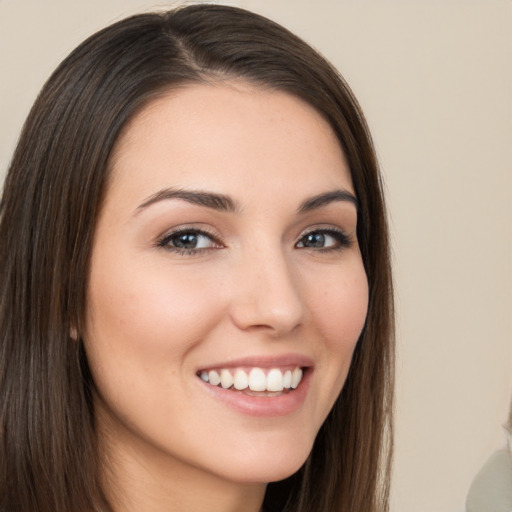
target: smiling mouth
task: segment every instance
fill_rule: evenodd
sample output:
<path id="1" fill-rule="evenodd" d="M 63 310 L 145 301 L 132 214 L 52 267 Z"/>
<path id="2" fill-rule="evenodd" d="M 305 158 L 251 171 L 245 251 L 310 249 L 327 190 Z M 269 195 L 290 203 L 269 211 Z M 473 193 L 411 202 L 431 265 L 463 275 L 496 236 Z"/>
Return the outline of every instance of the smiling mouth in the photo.
<path id="1" fill-rule="evenodd" d="M 266 369 L 258 367 L 254 367 L 250 369 L 239 368 L 235 369 L 214 369 L 207 371 L 205 370 L 198 372 L 198 376 L 205 382 L 213 386 L 222 388 L 227 390 L 238 391 L 259 396 L 263 395 L 270 396 L 277 396 L 283 393 L 290 392 L 298 387 L 303 377 L 304 371 L 302 367 L 278 368 Z"/>

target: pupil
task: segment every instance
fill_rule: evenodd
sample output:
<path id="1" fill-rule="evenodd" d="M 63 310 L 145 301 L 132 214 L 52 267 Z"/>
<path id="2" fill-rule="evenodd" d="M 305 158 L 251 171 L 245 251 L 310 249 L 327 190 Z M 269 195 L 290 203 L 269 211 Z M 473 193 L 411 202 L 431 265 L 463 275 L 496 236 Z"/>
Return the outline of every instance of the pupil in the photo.
<path id="1" fill-rule="evenodd" d="M 307 237 L 307 244 L 311 247 L 323 247 L 325 244 L 325 236 L 321 233 L 310 233 Z"/>
<path id="2" fill-rule="evenodd" d="M 197 245 L 198 238 L 196 234 L 192 233 L 186 233 L 178 236 L 177 240 L 175 242 L 175 246 L 181 248 L 189 249 L 191 248 L 195 248 Z"/>

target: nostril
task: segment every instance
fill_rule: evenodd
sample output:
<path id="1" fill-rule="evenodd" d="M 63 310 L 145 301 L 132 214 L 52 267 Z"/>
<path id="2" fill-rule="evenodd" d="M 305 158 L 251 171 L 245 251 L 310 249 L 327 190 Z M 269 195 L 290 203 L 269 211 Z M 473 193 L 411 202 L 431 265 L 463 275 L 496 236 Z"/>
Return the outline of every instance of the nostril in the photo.
<path id="1" fill-rule="evenodd" d="M 279 335 L 293 331 L 302 323 L 303 309 L 302 303 L 297 298 L 278 298 L 270 292 L 261 297 L 254 296 L 246 301 L 233 304 L 232 309 L 232 318 L 235 324 L 242 330 L 267 330 Z"/>

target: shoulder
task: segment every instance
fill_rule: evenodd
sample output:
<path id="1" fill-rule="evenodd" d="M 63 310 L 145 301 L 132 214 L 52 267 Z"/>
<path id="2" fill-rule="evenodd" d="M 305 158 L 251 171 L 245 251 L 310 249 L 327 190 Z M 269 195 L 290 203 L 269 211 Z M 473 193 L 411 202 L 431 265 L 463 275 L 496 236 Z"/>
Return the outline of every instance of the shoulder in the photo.
<path id="1" fill-rule="evenodd" d="M 475 477 L 470 487 L 466 501 L 466 512 L 512 512 L 512 454 L 506 447 L 494 453 L 487 461 Z"/>

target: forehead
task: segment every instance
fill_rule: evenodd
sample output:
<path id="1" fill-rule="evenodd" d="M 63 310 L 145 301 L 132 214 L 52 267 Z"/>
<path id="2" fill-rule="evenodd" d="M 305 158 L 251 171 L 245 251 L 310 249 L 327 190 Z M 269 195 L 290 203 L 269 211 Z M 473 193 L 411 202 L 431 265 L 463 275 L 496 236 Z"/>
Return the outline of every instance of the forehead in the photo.
<path id="1" fill-rule="evenodd" d="M 190 85 L 170 92 L 148 104 L 129 122 L 118 141 L 111 159 L 112 178 L 111 183 L 114 187 L 132 184 L 138 193 L 154 193 L 154 187 L 174 186 L 207 188 L 224 193 L 244 189 L 248 186 L 283 189 L 299 185 L 313 193 L 341 186 L 353 192 L 350 174 L 341 146 L 328 122 L 310 105 L 288 93 L 237 82 L 229 82 L 215 85 Z"/>

